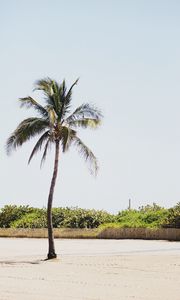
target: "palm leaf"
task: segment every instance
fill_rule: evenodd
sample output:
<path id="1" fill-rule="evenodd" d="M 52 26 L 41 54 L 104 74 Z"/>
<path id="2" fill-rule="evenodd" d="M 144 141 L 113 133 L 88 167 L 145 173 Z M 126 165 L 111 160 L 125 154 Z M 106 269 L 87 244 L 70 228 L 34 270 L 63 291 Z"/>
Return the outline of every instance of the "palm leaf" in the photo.
<path id="1" fill-rule="evenodd" d="M 62 147 L 63 152 L 66 152 L 69 148 L 71 144 L 71 143 L 76 135 L 76 131 L 70 128 L 65 126 L 61 126 L 61 139 L 60 137 L 61 141 Z"/>
<path id="2" fill-rule="evenodd" d="M 71 101 L 72 99 L 72 90 L 74 86 L 78 83 L 79 79 L 79 77 L 71 86 L 66 95 L 66 88 L 65 81 L 63 81 L 63 85 L 62 85 L 64 93 L 63 94 L 62 101 L 62 105 L 61 109 L 60 114 L 61 119 L 64 118 L 67 113 L 69 113 Z"/>
<path id="3" fill-rule="evenodd" d="M 43 79 L 38 80 L 35 82 L 35 86 L 34 90 L 38 90 L 43 91 L 46 96 L 51 96 L 53 94 L 53 90 L 52 86 L 53 80 L 48 77 Z"/>
<path id="4" fill-rule="evenodd" d="M 43 154 L 41 161 L 41 168 L 42 166 L 45 161 L 47 155 L 47 151 L 50 145 L 51 141 L 52 140 L 48 139 L 45 145 L 45 146 Z"/>
<path id="5" fill-rule="evenodd" d="M 45 96 L 45 100 L 47 104 L 53 106 L 54 109 L 56 109 L 56 106 L 54 100 L 54 92 L 53 85 L 54 81 L 53 80 L 49 78 L 44 78 L 46 79 L 42 79 L 35 82 L 35 86 L 34 90 L 43 91 L 43 92 Z"/>
<path id="6" fill-rule="evenodd" d="M 17 147 L 22 145 L 22 144 L 38 134 L 42 133 L 45 129 L 49 127 L 49 123 L 47 120 L 40 118 L 27 118 L 20 123 L 16 129 L 12 134 L 7 141 L 6 148 L 7 146 L 7 153 L 10 154 L 11 150 L 16 149 Z"/>
<path id="7" fill-rule="evenodd" d="M 54 111 L 55 109 L 57 116 L 60 111 L 62 105 L 61 100 L 61 85 L 60 87 L 56 81 L 52 81 L 53 96 L 52 94 L 51 99 L 52 97 L 51 101 L 53 102 L 54 106 Z"/>
<path id="8" fill-rule="evenodd" d="M 72 122 L 76 120 L 81 120 L 85 118 L 89 118 L 97 120 L 101 120 L 102 118 L 102 114 L 100 110 L 96 107 L 95 106 L 88 103 L 84 103 L 86 104 L 83 104 L 76 109 L 66 120 L 67 123 Z"/>
<path id="9" fill-rule="evenodd" d="M 98 168 L 98 164 L 97 159 L 91 150 L 83 143 L 81 139 L 76 136 L 73 139 L 75 146 L 77 146 L 78 149 L 80 154 L 85 158 L 85 161 L 89 162 L 90 166 L 89 169 L 91 173 L 92 174 L 97 175 Z"/>
<path id="10" fill-rule="evenodd" d="M 77 127 L 88 128 L 95 129 L 99 126 L 101 125 L 101 121 L 100 119 L 84 118 L 85 119 L 80 119 L 69 121 L 68 124 L 70 127 Z"/>
<path id="11" fill-rule="evenodd" d="M 49 130 L 45 132 L 40 138 L 37 142 L 33 149 L 33 151 L 32 151 L 28 161 L 28 165 L 29 164 L 31 160 L 36 153 L 41 150 L 43 143 L 48 139 L 49 139 L 50 132 L 49 131 Z"/>
<path id="12" fill-rule="evenodd" d="M 73 83 L 68 91 L 66 96 L 65 103 L 66 106 L 70 104 L 72 95 L 72 90 L 74 86 L 78 83 L 79 79 L 78 77 L 74 83 Z"/>
<path id="13" fill-rule="evenodd" d="M 49 118 L 48 118 L 50 126 L 51 127 L 53 127 L 55 124 L 57 119 L 57 115 L 56 112 L 53 107 L 49 105 L 49 106 L 46 107 L 46 110 L 47 108 Z"/>
<path id="14" fill-rule="evenodd" d="M 36 81 L 34 90 L 40 90 L 44 92 L 45 98 L 47 104 L 53 107 L 53 108 L 56 112 L 56 113 L 58 116 L 61 110 L 62 104 L 62 103 L 63 87 L 65 81 L 63 81 L 62 85 L 59 86 L 57 82 L 56 81 L 49 78 L 44 78 L 46 79 L 43 79 Z"/>
<path id="15" fill-rule="evenodd" d="M 21 103 L 21 107 L 31 108 L 32 107 L 42 115 L 42 116 L 47 117 L 48 115 L 48 114 L 45 108 L 38 103 L 37 101 L 32 98 L 33 97 L 27 96 L 29 97 L 21 98 L 19 100 Z"/>

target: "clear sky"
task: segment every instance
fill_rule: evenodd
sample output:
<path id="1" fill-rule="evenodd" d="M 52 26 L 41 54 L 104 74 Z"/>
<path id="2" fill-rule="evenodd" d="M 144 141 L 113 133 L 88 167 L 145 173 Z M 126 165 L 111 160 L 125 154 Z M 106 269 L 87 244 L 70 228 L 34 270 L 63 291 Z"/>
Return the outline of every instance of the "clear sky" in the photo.
<path id="1" fill-rule="evenodd" d="M 34 159 L 31 165 L 27 166 L 27 161 L 35 141 L 29 142 L 9 157 L 5 154 L 5 144 L 8 137 L 22 119 L 34 114 L 33 110 L 27 111 L 19 108 L 18 98 L 30 95 L 36 97 L 41 95 L 32 93 L 34 81 L 49 76 L 60 82 L 65 78 L 69 86 L 76 78 L 81 77 L 78 84 L 74 89 L 73 108 L 85 102 L 94 103 L 103 110 L 104 118 L 102 127 L 96 131 L 80 131 L 80 136 L 98 157 L 100 166 L 98 177 L 94 179 L 89 173 L 86 165 L 73 148 L 65 155 L 60 157 L 60 166 L 53 206 L 77 206 L 87 208 L 103 209 L 114 212 L 128 207 L 128 199 L 132 198 L 132 207 L 155 203 L 169 208 L 180 201 L 180 6 L 179 0 L 76 0 L 30 0 L 0 0 L 0 32 L 1 54 L 0 58 L 1 108 L 0 126 L 1 130 L 0 147 L 0 206 L 7 204 L 25 204 L 41 207 L 46 206 L 53 165 L 53 148 L 43 168 L 39 168 L 40 156 Z"/>

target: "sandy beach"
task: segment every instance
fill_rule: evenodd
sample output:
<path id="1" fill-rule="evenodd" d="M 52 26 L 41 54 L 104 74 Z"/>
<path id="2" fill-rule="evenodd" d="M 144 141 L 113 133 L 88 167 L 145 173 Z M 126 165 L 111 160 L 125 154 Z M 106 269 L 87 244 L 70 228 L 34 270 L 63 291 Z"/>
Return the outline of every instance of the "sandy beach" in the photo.
<path id="1" fill-rule="evenodd" d="M 128 299 L 147 300 L 180 300 L 180 243 L 176 242 L 158 241 L 128 240 L 68 240 L 56 239 L 56 250 L 58 254 L 58 259 L 51 261 L 44 261 L 47 249 L 47 239 L 42 239 L 0 238 L 0 300 L 99 300 L 124 300 Z"/>

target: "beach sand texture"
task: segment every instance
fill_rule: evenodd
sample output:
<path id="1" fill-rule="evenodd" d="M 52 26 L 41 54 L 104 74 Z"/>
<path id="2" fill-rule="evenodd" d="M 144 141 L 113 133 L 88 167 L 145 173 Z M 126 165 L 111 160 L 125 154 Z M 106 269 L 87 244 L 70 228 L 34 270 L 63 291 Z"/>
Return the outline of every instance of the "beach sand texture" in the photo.
<path id="1" fill-rule="evenodd" d="M 58 259 L 50 261 L 43 261 L 46 255 L 47 247 L 47 239 L 42 239 L 0 238 L 0 300 L 129 300 L 180 300 L 180 242 L 154 241 L 132 240 L 65 240 L 59 239 L 55 240 Z"/>

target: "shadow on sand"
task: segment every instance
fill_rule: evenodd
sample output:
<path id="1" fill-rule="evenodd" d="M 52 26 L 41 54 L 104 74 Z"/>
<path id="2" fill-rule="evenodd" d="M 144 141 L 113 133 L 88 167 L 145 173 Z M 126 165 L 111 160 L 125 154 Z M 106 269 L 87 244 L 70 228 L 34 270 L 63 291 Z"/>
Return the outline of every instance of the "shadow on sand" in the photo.
<path id="1" fill-rule="evenodd" d="M 1 259 L 0 264 L 0 266 L 5 265 L 12 265 L 27 264 L 34 265 L 43 263 L 45 260 L 35 260 L 31 261 L 25 260 L 6 260 L 2 261 Z"/>

